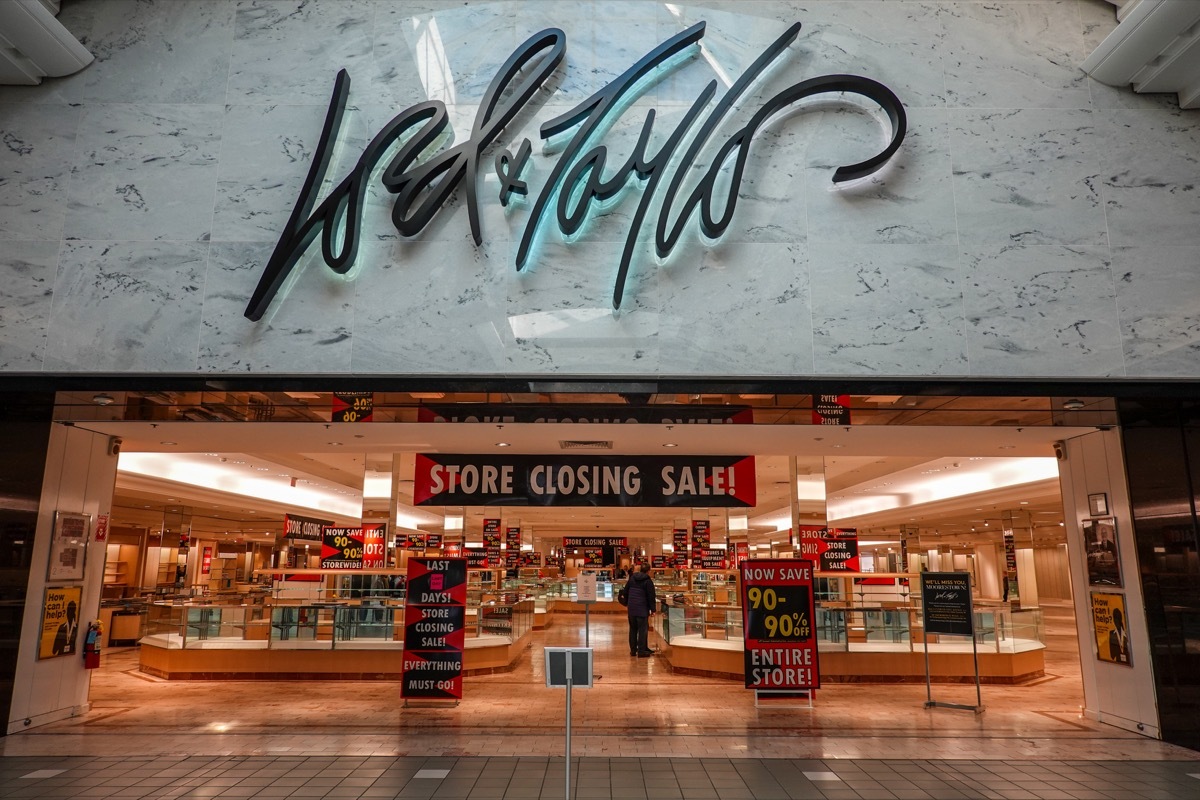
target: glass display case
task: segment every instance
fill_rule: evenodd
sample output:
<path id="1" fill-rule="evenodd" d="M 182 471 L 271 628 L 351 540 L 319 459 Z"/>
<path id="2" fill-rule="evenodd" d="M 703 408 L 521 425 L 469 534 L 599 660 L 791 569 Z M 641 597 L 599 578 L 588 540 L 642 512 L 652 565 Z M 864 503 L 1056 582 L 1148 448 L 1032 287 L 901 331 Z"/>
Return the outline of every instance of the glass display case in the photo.
<path id="1" fill-rule="evenodd" d="M 668 644 L 678 643 L 681 638 L 716 640 L 737 642 L 740 647 L 743 640 L 742 625 L 742 613 L 740 608 L 729 606 L 703 606 L 688 604 L 681 605 L 665 604 L 658 622 L 660 634 Z"/>
<path id="2" fill-rule="evenodd" d="M 343 603 L 301 603 L 283 602 L 266 605 L 240 605 L 190 604 L 158 602 L 148 605 L 146 631 L 141 643 L 170 649 L 386 649 L 403 647 L 404 609 L 402 604 L 382 599 L 364 599 Z M 532 630 L 536 603 L 533 598 L 519 599 L 513 594 L 467 610 L 466 638 L 501 637 L 510 643 L 518 640 Z"/>
<path id="3" fill-rule="evenodd" d="M 689 592 L 694 595 L 702 602 L 722 604 L 734 604 L 738 603 L 737 578 L 738 572 L 726 570 L 691 570 L 689 576 Z"/>

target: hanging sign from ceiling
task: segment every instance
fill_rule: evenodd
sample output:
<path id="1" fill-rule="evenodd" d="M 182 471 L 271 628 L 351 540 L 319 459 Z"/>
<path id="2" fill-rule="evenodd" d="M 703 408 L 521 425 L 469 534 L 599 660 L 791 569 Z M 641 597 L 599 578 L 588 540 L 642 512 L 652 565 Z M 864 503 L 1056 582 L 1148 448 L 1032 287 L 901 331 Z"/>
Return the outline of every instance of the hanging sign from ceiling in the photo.
<path id="1" fill-rule="evenodd" d="M 639 97 L 679 63 L 696 55 L 707 24 L 701 21 L 667 39 L 583 102 L 540 126 L 541 140 L 571 137 L 562 147 L 545 148 L 553 162 L 544 186 L 530 204 L 529 215 L 516 247 L 515 269 L 525 270 L 552 209 L 562 235 L 574 236 L 600 204 L 611 203 L 635 175 L 641 190 L 613 282 L 612 307 L 620 308 L 643 227 L 655 206 L 659 209 L 654 234 L 655 255 L 661 260 L 670 256 L 693 218 L 708 241 L 720 239 L 734 217 L 754 136 L 784 109 L 806 98 L 823 94 L 855 93 L 876 103 L 890 120 L 890 137 L 884 149 L 860 163 L 838 167 L 832 177 L 837 184 L 873 175 L 897 152 L 906 134 L 906 112 L 891 89 L 867 77 L 839 74 L 825 75 L 798 82 L 765 99 L 744 124 L 716 148 L 707 166 L 697 158 L 731 111 L 742 108 L 744 98 L 799 35 L 801 23 L 791 24 L 717 100 L 717 80 L 707 83 L 671 133 L 654 137 L 655 113 L 647 112 L 637 146 L 625 162 L 606 170 L 609 152 L 602 135 Z M 369 178 L 382 165 L 380 181 L 396 198 L 390 215 L 395 228 L 403 237 L 419 234 L 457 190 L 464 196 L 474 244 L 482 244 L 478 191 L 482 156 L 531 100 L 551 96 L 544 88 L 565 57 L 567 39 L 562 29 L 548 28 L 531 36 L 514 51 L 493 78 L 479 106 L 471 131 L 461 142 L 428 158 L 427 153 L 442 140 L 457 140 L 449 129 L 449 113 L 443 101 L 429 100 L 402 110 L 374 136 L 349 174 L 317 205 L 337 145 L 349 99 L 350 75 L 344 68 L 338 73 L 319 142 L 300 195 L 244 312 L 247 319 L 260 320 L 301 259 L 319 237 L 323 261 L 336 273 L 347 274 L 354 267 L 363 234 L 363 214 Z M 501 150 L 493 163 L 501 204 L 530 191 L 522 177 L 532 156 L 532 143 L 526 137 L 515 151 Z M 700 176 L 694 187 L 683 188 L 690 175 Z M 656 152 L 650 153 L 651 140 L 662 140 Z"/>
<path id="2" fill-rule="evenodd" d="M 414 505 L 616 506 L 679 507 L 746 507 L 756 505 L 755 461 L 753 456 L 628 456 L 466 455 L 440 454 L 417 454 L 415 461 Z"/>
<path id="3" fill-rule="evenodd" d="M 753 424 L 753 410 L 746 406 L 644 406 L 596 405 L 526 406 L 479 404 L 425 405 L 418 408 L 418 422 L 499 423 L 548 423 L 615 424 L 637 423 L 679 425 L 688 424 Z"/>

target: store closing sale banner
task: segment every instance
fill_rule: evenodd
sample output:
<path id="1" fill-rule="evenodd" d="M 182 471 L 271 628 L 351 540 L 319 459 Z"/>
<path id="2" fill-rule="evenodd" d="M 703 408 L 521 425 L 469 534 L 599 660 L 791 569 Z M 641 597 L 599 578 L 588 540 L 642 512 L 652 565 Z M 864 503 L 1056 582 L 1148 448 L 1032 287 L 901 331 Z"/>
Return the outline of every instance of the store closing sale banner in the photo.
<path id="1" fill-rule="evenodd" d="M 467 567 L 467 560 L 459 558 L 425 558 L 411 557 L 408 562 L 401 696 L 406 699 L 422 698 L 426 699 L 459 700 L 462 696 L 462 683 Z"/>

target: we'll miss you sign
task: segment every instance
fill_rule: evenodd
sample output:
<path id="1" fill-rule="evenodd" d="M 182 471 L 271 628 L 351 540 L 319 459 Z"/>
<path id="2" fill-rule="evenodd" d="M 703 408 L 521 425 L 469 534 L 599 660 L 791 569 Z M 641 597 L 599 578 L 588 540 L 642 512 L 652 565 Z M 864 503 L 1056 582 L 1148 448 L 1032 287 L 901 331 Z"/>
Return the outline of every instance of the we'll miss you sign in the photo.
<path id="1" fill-rule="evenodd" d="M 635 176 L 643 187 L 621 254 L 611 298 L 614 310 L 620 307 L 639 235 L 656 197 L 662 197 L 653 239 L 658 258 L 669 257 L 692 218 L 708 240 L 719 240 L 733 218 L 754 134 L 777 113 L 802 99 L 828 93 L 853 93 L 877 103 L 890 119 L 891 135 L 886 147 L 871 158 L 835 169 L 833 182 L 841 183 L 873 175 L 897 152 L 907 132 L 904 105 L 887 86 L 865 77 L 833 73 L 798 82 L 769 97 L 716 151 L 706 168 L 698 162 L 701 150 L 754 83 L 799 35 L 801 23 L 790 25 L 716 101 L 717 80 L 709 81 L 656 152 L 649 152 L 656 112 L 647 110 L 637 143 L 624 163 L 610 167 L 608 148 L 594 139 L 630 108 L 631 102 L 678 61 L 694 55 L 707 27 L 702 21 L 667 39 L 576 107 L 542 124 L 538 134 L 544 141 L 573 134 L 555 159 L 545 185 L 534 199 L 516 250 L 515 267 L 520 272 L 528 264 L 539 233 L 552 207 L 559 231 L 568 236 L 579 231 L 596 204 L 613 200 Z M 383 187 L 396 196 L 390 217 L 398 233 L 409 237 L 420 233 L 457 189 L 464 193 L 474 244 L 482 244 L 477 183 L 483 153 L 544 86 L 564 59 L 567 41 L 563 30 L 549 27 L 520 44 L 492 78 L 466 140 L 431 157 L 427 152 L 449 131 L 449 114 L 443 101 L 429 100 L 409 107 L 392 118 L 370 141 L 353 169 L 318 206 L 317 199 L 339 137 L 351 87 L 347 70 L 338 73 L 318 146 L 298 200 L 244 312 L 249 320 L 260 320 L 295 266 L 319 236 L 324 263 L 341 275 L 353 268 L 362 236 L 362 219 L 369 175 L 390 156 L 380 175 Z M 522 140 L 515 154 L 503 149 L 493 161 L 503 206 L 515 195 L 528 195 L 528 184 L 521 178 L 533 152 L 529 139 Z M 685 192 L 685 177 L 700 173 L 697 185 Z"/>

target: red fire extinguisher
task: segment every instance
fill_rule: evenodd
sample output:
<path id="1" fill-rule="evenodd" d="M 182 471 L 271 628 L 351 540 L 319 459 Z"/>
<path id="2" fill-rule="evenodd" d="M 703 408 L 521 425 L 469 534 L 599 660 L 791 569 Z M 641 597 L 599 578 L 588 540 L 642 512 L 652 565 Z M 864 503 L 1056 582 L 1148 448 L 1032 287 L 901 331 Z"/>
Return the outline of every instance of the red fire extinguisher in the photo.
<path id="1" fill-rule="evenodd" d="M 94 621 L 89 624 L 85 637 L 83 652 L 84 665 L 85 669 L 97 669 L 100 665 L 101 636 L 102 628 L 100 621 Z"/>

